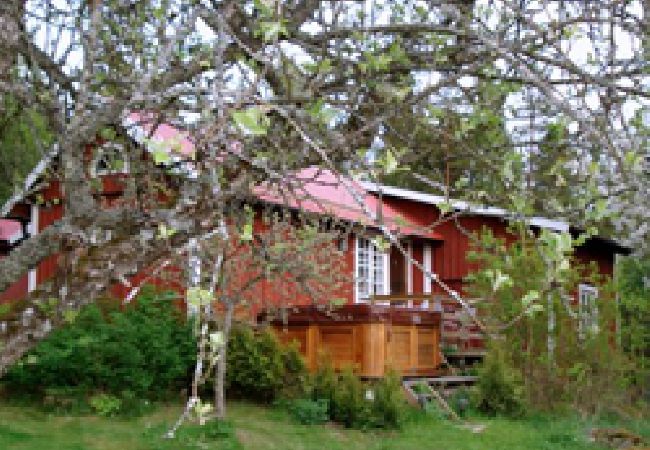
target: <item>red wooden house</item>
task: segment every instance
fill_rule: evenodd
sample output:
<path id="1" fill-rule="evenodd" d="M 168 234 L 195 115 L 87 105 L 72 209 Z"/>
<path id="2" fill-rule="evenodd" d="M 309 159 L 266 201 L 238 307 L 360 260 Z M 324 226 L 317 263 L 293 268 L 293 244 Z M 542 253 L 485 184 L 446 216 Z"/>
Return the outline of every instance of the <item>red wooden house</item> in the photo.
<path id="1" fill-rule="evenodd" d="M 284 193 L 261 186 L 253 190 L 259 204 L 282 204 L 287 207 L 337 219 L 350 225 L 351 232 L 342 235 L 339 245 L 344 255 L 341 263 L 349 273 L 349 288 L 343 293 L 348 304 L 335 318 L 316 307 L 306 306 L 296 309 L 285 324 L 275 323 L 283 340 L 298 340 L 310 366 L 316 366 L 316 352 L 326 349 L 338 365 L 355 364 L 363 376 L 379 376 L 388 363 L 410 375 L 435 373 L 440 361 L 440 345 L 454 345 L 459 354 L 479 354 L 484 341 L 477 328 L 461 329 L 460 308 L 426 273 L 435 273 L 442 283 L 463 295 L 463 280 L 472 268 L 465 257 L 471 245 L 468 233 L 478 232 L 484 227 L 490 228 L 495 235 L 513 241 L 507 230 L 510 213 L 500 208 L 475 206 L 460 202 L 451 203 L 453 208 L 462 212 L 457 221 L 442 222 L 432 230 L 429 225 L 439 219 L 444 198 L 420 192 L 345 178 L 331 171 L 312 167 L 296 173 Z M 38 233 L 62 217 L 63 211 L 58 182 L 46 182 L 31 195 L 12 199 L 3 207 L 6 217 L 0 220 L 0 256 L 9 252 L 27 236 Z M 113 182 L 118 177 L 128 176 L 129 168 L 125 163 L 116 168 L 112 161 L 127 159 L 120 156 L 120 148 L 109 142 L 89 150 L 89 176 L 101 179 L 107 205 L 120 194 L 119 185 Z M 151 125 L 132 126 L 142 116 L 132 115 L 128 120 L 130 135 L 147 154 L 150 142 L 174 140 L 181 156 L 193 155 L 193 144 L 182 132 L 168 125 L 160 125 L 152 132 L 152 140 L 144 138 L 151 132 Z M 576 257 L 583 261 L 594 261 L 603 275 L 613 276 L 615 254 L 625 252 L 624 248 L 609 239 L 594 237 L 577 249 Z M 39 284 L 54 274 L 57 262 L 55 256 L 42 261 L 20 280 L 0 295 L 0 302 L 24 298 Z M 573 230 L 567 223 L 541 218 L 530 218 L 529 225 L 533 228 L 546 228 L 560 232 Z M 382 228 L 392 233 L 406 255 L 394 245 L 381 249 L 373 238 Z M 34 187 L 42 180 L 41 174 L 55 155 L 38 166 L 26 181 Z M 578 295 L 586 297 L 597 295 L 595 287 L 583 284 Z M 262 287 L 260 295 L 267 295 Z"/>

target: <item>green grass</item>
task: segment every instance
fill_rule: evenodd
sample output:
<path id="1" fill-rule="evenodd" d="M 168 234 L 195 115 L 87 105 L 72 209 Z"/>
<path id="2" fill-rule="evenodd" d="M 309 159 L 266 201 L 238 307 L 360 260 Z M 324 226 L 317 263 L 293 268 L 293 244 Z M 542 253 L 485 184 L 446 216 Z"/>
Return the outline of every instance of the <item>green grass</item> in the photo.
<path id="1" fill-rule="evenodd" d="M 53 415 L 31 407 L 0 405 L 0 449 L 13 450 L 106 450 L 111 449 L 128 450 L 239 449 L 282 450 L 335 449 L 358 450 L 403 449 L 445 449 L 456 450 L 485 449 L 493 450 L 504 449 L 540 450 L 549 449 L 599 449 L 587 441 L 587 432 L 591 424 L 568 418 L 559 419 L 543 418 L 519 420 L 473 418 L 472 422 L 486 424 L 483 433 L 473 434 L 446 421 L 416 414 L 401 431 L 374 431 L 366 432 L 345 429 L 335 425 L 300 425 L 292 421 L 284 411 L 276 408 L 265 408 L 243 403 L 232 403 L 228 413 L 234 426 L 234 435 L 218 438 L 205 436 L 210 431 L 194 425 L 184 426 L 175 440 L 165 440 L 161 438 L 165 430 L 178 417 L 180 406 L 159 407 L 154 413 L 134 419 L 103 418 L 91 416 Z M 640 422 L 627 424 L 627 428 L 650 437 L 650 428 Z"/>

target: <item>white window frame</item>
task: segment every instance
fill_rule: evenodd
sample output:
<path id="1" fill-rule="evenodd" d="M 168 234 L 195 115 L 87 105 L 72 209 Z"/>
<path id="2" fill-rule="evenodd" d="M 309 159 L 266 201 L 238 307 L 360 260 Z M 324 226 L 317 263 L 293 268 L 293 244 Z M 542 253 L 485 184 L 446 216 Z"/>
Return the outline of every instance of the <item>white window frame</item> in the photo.
<path id="1" fill-rule="evenodd" d="M 90 172 L 91 177 L 119 174 L 129 174 L 129 161 L 125 149 L 121 144 L 110 142 L 98 147 L 95 151 L 95 155 L 91 163 Z M 117 151 L 122 155 L 123 167 L 119 169 L 97 170 L 97 165 L 106 150 Z"/>
<path id="2" fill-rule="evenodd" d="M 407 254 L 406 259 L 406 266 L 407 288 L 407 292 L 409 295 L 413 294 L 413 262 L 412 264 L 413 258 L 413 245 L 411 241 L 406 242 L 406 250 Z"/>
<path id="3" fill-rule="evenodd" d="M 355 282 L 354 299 L 355 303 L 364 303 L 368 301 L 368 297 L 374 295 L 387 295 L 389 292 L 389 254 L 376 248 L 371 239 L 360 237 L 355 237 L 354 267 L 354 278 Z M 359 276 L 360 268 L 360 254 L 361 244 L 367 242 L 368 255 L 367 260 L 368 261 L 367 276 L 366 280 L 361 280 Z M 362 281 L 368 284 L 368 293 L 366 295 L 360 291 L 360 285 Z M 379 284 L 376 279 L 378 273 L 377 268 L 381 267 L 379 273 L 381 277 Z M 377 265 L 378 261 L 381 266 Z"/>
<path id="4" fill-rule="evenodd" d="M 432 272 L 433 268 L 432 252 L 432 248 L 430 243 L 425 243 L 423 246 L 423 266 L 424 270 L 423 277 L 423 294 L 430 294 L 432 291 L 432 283 L 431 278 L 426 274 Z M 429 300 L 424 300 L 422 304 L 422 308 L 428 309 L 429 305 Z"/>
<path id="5" fill-rule="evenodd" d="M 40 225 L 39 223 L 40 209 L 38 205 L 32 204 L 30 209 L 30 213 L 29 232 L 30 236 L 34 236 L 38 234 Z M 28 294 L 36 290 L 37 284 L 37 277 L 38 263 L 34 268 L 30 269 L 28 273 Z"/>
<path id="6" fill-rule="evenodd" d="M 414 290 L 413 287 L 413 245 L 412 241 L 406 241 L 406 253 L 405 260 L 406 264 L 407 294 L 412 295 Z M 407 306 L 411 309 L 413 306 L 413 301 L 408 299 Z"/>
<path id="7" fill-rule="evenodd" d="M 598 290 L 595 286 L 581 282 L 578 287 L 578 312 L 579 321 L 578 325 L 580 338 L 584 338 L 586 333 L 598 333 Z"/>

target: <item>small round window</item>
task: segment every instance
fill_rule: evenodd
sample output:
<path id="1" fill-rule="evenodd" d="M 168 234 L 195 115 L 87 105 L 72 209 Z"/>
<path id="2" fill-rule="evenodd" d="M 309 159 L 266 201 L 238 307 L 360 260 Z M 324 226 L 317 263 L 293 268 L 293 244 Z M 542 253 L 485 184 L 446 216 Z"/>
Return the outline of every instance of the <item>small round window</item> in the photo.
<path id="1" fill-rule="evenodd" d="M 96 155 L 92 163 L 91 170 L 91 175 L 96 176 L 112 174 L 124 174 L 128 173 L 128 161 L 124 149 L 120 144 L 109 143 L 104 145 L 96 150 Z"/>

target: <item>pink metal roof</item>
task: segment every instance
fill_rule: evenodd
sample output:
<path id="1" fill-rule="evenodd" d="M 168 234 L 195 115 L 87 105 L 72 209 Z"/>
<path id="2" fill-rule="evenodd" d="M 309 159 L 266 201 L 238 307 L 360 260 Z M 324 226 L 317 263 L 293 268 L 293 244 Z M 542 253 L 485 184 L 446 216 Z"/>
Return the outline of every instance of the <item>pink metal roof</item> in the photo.
<path id="1" fill-rule="evenodd" d="M 254 194 L 261 200 L 320 214 L 328 215 L 369 226 L 377 226 L 381 223 L 386 224 L 391 231 L 406 235 L 415 235 L 435 239 L 443 239 L 440 234 L 411 224 L 397 211 L 389 205 L 380 201 L 376 195 L 357 181 L 341 176 L 330 170 L 314 167 L 309 167 L 296 172 L 287 178 L 284 183 L 276 183 L 273 187 L 266 184 L 254 188 Z M 151 136 L 154 141 L 170 143 L 170 149 L 183 156 L 194 157 L 195 147 L 188 134 L 168 124 L 160 123 Z M 154 125 L 156 118 L 145 113 L 131 113 L 128 117 L 128 121 L 140 127 L 144 134 L 149 135 Z M 241 151 L 241 143 L 235 142 L 228 151 L 234 153 Z M 375 218 L 370 218 L 368 212 Z"/>
<path id="2" fill-rule="evenodd" d="M 163 143 L 169 143 L 170 149 L 180 155 L 190 157 L 194 156 L 195 150 L 194 144 L 189 137 L 189 133 L 182 131 L 171 125 L 164 123 L 159 123 L 151 136 L 152 140 Z M 148 116 L 146 113 L 132 113 L 127 117 L 144 131 L 145 135 L 149 136 L 156 121 L 156 116 Z"/>
<path id="3" fill-rule="evenodd" d="M 332 171 L 315 167 L 310 167 L 296 172 L 283 184 L 277 184 L 272 187 L 264 186 L 259 186 L 254 189 L 255 195 L 261 200 L 320 214 L 330 215 L 341 219 L 359 223 L 368 226 L 378 226 L 382 221 L 391 231 L 406 235 L 415 235 L 435 239 L 442 239 L 441 235 L 433 231 L 422 229 L 408 222 L 405 218 L 389 205 L 380 201 L 373 193 L 369 192 L 357 181 L 338 175 Z M 382 220 L 370 218 L 368 212 L 377 219 L 381 214 Z"/>
<path id="4" fill-rule="evenodd" d="M 6 219 L 0 219 L 0 240 L 10 242 L 8 243 L 12 244 L 17 241 L 23 237 L 22 226 L 20 222 L 14 220 Z"/>

